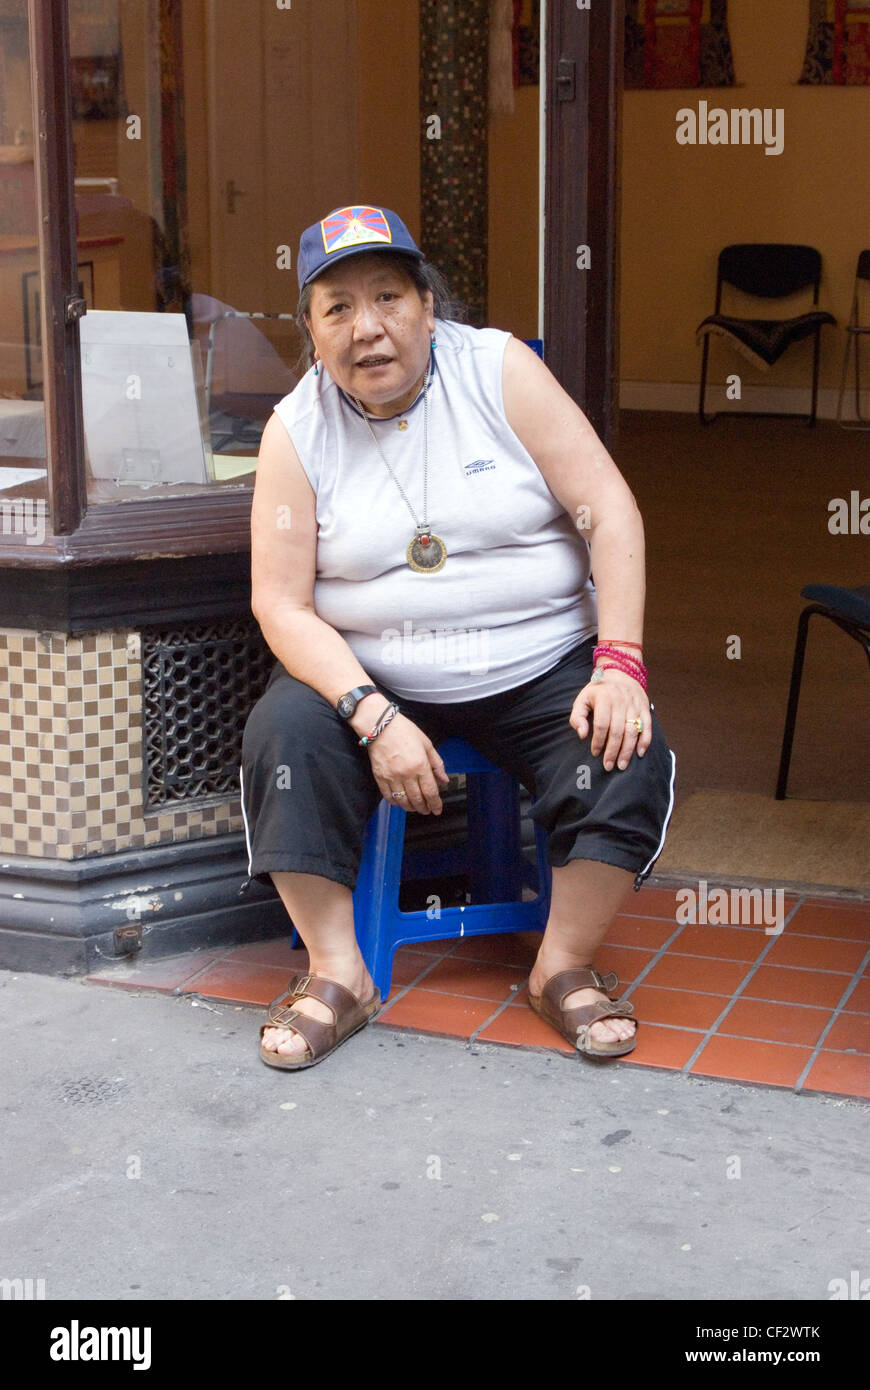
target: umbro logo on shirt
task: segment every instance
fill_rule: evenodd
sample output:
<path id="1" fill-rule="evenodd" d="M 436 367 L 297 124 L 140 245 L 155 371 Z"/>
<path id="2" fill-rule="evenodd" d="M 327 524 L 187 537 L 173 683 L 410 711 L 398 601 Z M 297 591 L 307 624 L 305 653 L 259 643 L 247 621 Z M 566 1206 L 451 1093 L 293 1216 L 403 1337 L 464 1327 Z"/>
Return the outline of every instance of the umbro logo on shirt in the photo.
<path id="1" fill-rule="evenodd" d="M 495 470 L 495 464 L 493 459 L 479 459 L 465 465 L 465 476 L 469 477 L 485 471 Z"/>

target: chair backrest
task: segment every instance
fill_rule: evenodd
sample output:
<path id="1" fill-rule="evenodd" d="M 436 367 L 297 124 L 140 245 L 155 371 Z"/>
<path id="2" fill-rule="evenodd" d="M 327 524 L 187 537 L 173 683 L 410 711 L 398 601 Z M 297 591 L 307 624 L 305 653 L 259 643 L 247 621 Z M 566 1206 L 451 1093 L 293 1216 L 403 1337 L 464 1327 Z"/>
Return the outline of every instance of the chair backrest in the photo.
<path id="1" fill-rule="evenodd" d="M 767 298 L 782 298 L 811 285 L 817 295 L 821 275 L 822 259 L 818 250 L 810 246 L 787 244 L 750 243 L 727 245 L 720 253 L 718 267 L 718 290 L 724 282 L 747 294 Z"/>

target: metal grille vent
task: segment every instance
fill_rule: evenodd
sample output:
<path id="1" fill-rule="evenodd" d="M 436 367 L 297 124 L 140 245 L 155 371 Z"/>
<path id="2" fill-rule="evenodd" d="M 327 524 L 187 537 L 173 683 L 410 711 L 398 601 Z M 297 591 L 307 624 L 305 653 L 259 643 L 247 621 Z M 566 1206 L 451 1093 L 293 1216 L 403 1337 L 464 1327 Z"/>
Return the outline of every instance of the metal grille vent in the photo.
<path id="1" fill-rule="evenodd" d="M 275 660 L 255 623 L 250 618 L 203 624 L 142 630 L 142 639 L 145 799 L 145 809 L 206 797 L 224 796 L 239 790 L 239 769 L 243 729 L 250 709 L 263 692 Z"/>

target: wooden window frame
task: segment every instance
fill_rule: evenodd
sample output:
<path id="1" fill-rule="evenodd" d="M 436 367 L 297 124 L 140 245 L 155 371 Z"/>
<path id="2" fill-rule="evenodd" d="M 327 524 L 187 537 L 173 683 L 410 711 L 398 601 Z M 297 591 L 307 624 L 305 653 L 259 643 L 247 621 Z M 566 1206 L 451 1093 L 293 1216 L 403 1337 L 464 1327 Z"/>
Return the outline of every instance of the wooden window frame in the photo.
<path id="1" fill-rule="evenodd" d="M 623 0 L 594 0 L 589 9 L 579 9 L 576 0 L 547 0 L 545 45 L 547 87 L 544 282 L 544 328 L 545 360 L 562 385 L 581 407 L 609 450 L 614 444 L 618 418 L 619 356 L 618 333 L 620 165 L 624 14 Z M 577 269 L 577 246 L 589 245 L 592 265 L 586 270 Z M 573 95 L 565 100 L 559 78 L 573 79 Z"/>

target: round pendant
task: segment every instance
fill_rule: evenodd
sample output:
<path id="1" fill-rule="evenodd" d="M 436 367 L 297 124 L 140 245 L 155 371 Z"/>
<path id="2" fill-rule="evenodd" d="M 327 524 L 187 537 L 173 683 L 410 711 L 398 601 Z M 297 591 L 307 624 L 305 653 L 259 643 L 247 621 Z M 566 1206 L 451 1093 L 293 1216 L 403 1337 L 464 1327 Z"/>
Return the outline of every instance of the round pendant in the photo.
<path id="1" fill-rule="evenodd" d="M 436 535 L 430 533 L 415 537 L 408 545 L 406 554 L 409 566 L 417 572 L 429 574 L 436 572 L 442 568 L 445 563 L 447 556 L 446 547 L 441 538 Z"/>

